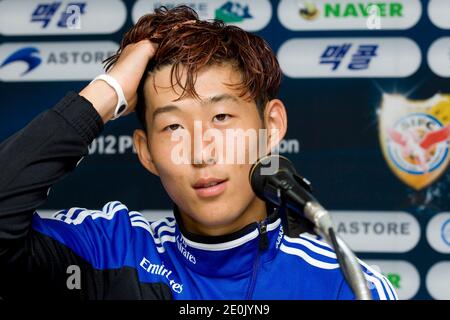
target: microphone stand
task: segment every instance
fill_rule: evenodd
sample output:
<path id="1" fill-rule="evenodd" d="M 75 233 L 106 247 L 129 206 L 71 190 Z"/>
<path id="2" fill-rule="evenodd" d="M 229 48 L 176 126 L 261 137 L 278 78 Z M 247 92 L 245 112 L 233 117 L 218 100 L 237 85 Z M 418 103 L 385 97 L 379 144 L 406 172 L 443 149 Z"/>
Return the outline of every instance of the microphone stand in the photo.
<path id="1" fill-rule="evenodd" d="M 322 207 L 317 201 L 310 201 L 304 206 L 304 215 L 313 222 L 316 227 L 316 232 L 320 234 L 333 246 L 345 278 L 352 289 L 355 295 L 358 300 L 372 300 L 372 295 L 370 290 L 368 289 L 365 278 L 360 265 L 355 255 L 345 242 L 334 231 L 332 220 L 327 210 Z"/>
<path id="2" fill-rule="evenodd" d="M 310 182 L 296 173 L 295 169 L 288 159 L 280 156 L 269 156 L 260 159 L 258 163 L 253 166 L 250 172 L 250 179 L 252 187 L 256 194 L 262 199 L 269 201 L 279 207 L 284 207 L 295 211 L 299 214 L 303 214 L 307 219 L 313 223 L 315 231 L 324 237 L 327 242 L 334 248 L 340 267 L 347 282 L 358 300 L 372 300 L 372 296 L 359 263 L 355 255 L 345 242 L 335 233 L 332 220 L 328 212 L 313 196 Z M 255 168 L 259 168 L 265 164 L 266 160 L 271 160 L 271 157 L 277 161 L 282 161 L 284 166 L 275 174 L 261 173 Z M 285 217 L 284 221 L 287 221 L 287 217 Z M 261 180 L 261 176 L 265 177 Z"/>
<path id="3" fill-rule="evenodd" d="M 310 192 L 311 186 L 308 180 L 295 173 L 293 176 L 297 184 L 296 186 L 292 180 L 288 179 L 286 172 L 277 176 L 270 176 L 268 179 L 272 182 L 266 184 L 264 188 L 264 193 L 270 201 L 279 206 L 283 206 L 296 210 L 296 207 L 303 208 L 303 212 L 305 217 L 314 224 L 316 232 L 324 237 L 327 242 L 334 248 L 339 264 L 346 280 L 358 300 L 372 300 L 372 295 L 369 289 L 360 265 L 355 255 L 345 242 L 335 233 L 333 223 L 327 210 L 320 205 Z M 289 204 L 296 203 L 295 207 Z M 310 199 L 308 202 L 303 199 Z"/>

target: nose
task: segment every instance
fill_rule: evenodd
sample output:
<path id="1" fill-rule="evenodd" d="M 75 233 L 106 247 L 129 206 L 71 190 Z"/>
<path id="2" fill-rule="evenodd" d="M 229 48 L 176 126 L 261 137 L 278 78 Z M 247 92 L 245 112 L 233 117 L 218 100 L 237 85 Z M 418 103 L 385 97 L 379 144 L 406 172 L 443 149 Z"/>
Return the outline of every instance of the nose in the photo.
<path id="1" fill-rule="evenodd" d="M 196 167 L 202 167 L 216 164 L 218 161 L 218 157 L 221 139 L 222 139 L 220 131 L 216 129 L 207 127 L 204 131 L 203 126 L 201 121 L 195 121 L 194 126 L 194 132 L 191 149 L 192 151 L 192 158 L 193 160 L 192 165 Z"/>

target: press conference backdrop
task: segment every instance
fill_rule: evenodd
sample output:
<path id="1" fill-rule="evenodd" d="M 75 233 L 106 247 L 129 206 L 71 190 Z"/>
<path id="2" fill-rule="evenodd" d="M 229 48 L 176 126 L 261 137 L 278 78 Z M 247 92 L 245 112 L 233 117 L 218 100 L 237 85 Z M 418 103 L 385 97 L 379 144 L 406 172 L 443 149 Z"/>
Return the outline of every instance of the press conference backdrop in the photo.
<path id="1" fill-rule="evenodd" d="M 339 233 L 363 260 L 380 268 L 397 290 L 401 299 L 450 299 L 450 175 L 448 171 L 450 122 L 450 0 L 378 0 L 373 7 L 365 0 L 270 1 L 266 0 L 229 1 L 225 0 L 195 1 L 45 0 L 1 0 L 0 5 L 0 141 L 23 127 L 38 114 L 52 106 L 69 90 L 78 91 L 103 70 L 101 61 L 115 52 L 123 34 L 142 15 L 161 5 L 189 4 L 204 19 L 218 18 L 260 35 L 268 41 L 277 55 L 284 75 L 280 95 L 288 109 L 289 125 L 287 137 L 280 145 L 281 152 L 294 162 L 300 173 L 312 181 L 316 196 L 331 210 Z M 109 200 L 120 200 L 132 210 L 142 210 L 150 218 L 168 213 L 173 205 L 158 180 L 141 167 L 132 146 L 132 132 L 138 125 L 136 118 L 132 116 L 109 123 L 101 135 L 91 145 L 89 153 L 73 174 L 51 188 L 49 200 L 40 213 L 47 215 L 60 209 L 76 206 L 97 209 Z"/>

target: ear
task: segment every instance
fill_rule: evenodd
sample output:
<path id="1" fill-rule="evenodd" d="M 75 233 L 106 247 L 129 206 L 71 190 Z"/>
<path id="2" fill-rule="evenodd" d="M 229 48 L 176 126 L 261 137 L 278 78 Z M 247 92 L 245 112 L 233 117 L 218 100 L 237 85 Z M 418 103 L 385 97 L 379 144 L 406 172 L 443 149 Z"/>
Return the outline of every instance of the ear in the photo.
<path id="1" fill-rule="evenodd" d="M 278 144 L 279 144 L 284 137 L 287 131 L 287 115 L 285 107 L 282 101 L 278 99 L 273 99 L 268 102 L 265 108 L 264 115 L 264 121 L 265 127 L 268 131 L 268 135 L 267 150 L 271 150 Z"/>
<path id="2" fill-rule="evenodd" d="M 133 135 L 133 139 L 134 147 L 137 153 L 139 159 L 142 165 L 149 171 L 155 175 L 160 176 L 153 161 L 151 155 L 149 148 L 146 132 L 140 129 L 136 129 Z"/>

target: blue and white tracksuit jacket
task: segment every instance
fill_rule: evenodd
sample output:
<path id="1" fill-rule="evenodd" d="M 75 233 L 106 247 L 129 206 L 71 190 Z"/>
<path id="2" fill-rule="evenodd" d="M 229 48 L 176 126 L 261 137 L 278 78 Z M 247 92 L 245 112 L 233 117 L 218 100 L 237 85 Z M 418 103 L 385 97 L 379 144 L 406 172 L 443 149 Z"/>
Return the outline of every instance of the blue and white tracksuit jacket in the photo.
<path id="1" fill-rule="evenodd" d="M 334 252 L 329 246 L 310 233 L 291 238 L 285 234 L 277 211 L 270 212 L 264 221 L 251 224 L 239 231 L 225 236 L 208 237 L 192 234 L 184 229 L 176 209 L 173 217 L 150 222 L 139 212 L 130 210 L 118 201 L 106 203 L 101 210 L 73 208 L 57 212 L 50 218 L 40 218 L 38 207 L 44 203 L 52 184 L 74 169 L 87 151 L 87 147 L 103 128 L 101 119 L 90 103 L 72 91 L 53 108 L 41 114 L 22 130 L 0 144 L 0 167 L 6 169 L 0 179 L 0 297 L 40 297 L 92 299 L 355 299 L 341 272 Z M 375 299 L 397 299 L 395 290 L 385 277 L 361 262 L 364 273 Z M 68 285 L 68 272 L 74 266 L 79 269 L 80 283 L 73 286 Z"/>

